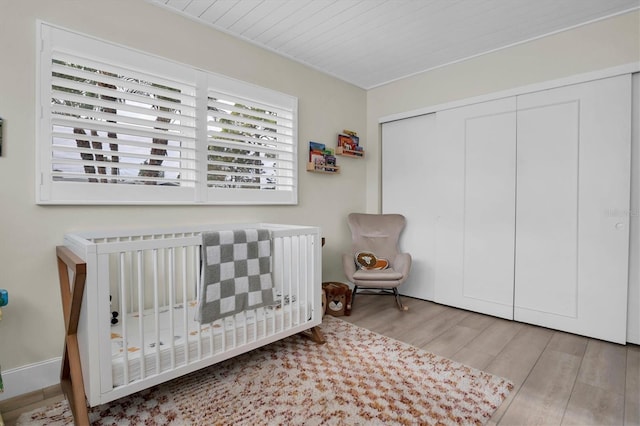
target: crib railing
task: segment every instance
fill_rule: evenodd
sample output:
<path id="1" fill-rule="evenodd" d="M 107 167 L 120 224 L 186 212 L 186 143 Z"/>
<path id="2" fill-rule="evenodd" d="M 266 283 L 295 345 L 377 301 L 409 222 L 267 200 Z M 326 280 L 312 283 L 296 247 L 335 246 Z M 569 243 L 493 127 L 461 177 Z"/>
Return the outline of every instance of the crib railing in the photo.
<path id="1" fill-rule="evenodd" d="M 87 263 L 87 282 L 78 328 L 78 341 L 87 398 L 91 406 L 107 402 L 196 370 L 290 335 L 310 329 L 321 322 L 320 272 L 321 266 L 319 228 L 266 224 L 204 226 L 197 228 L 165 230 L 153 232 L 86 233 L 65 236 L 65 245 Z M 199 324 L 193 321 L 198 298 L 201 262 L 200 257 L 201 232 L 205 230 L 236 229 L 265 227 L 272 232 L 272 271 L 277 303 L 273 306 L 255 309 L 209 324 Z M 118 312 L 117 324 L 111 326 L 112 312 Z"/>

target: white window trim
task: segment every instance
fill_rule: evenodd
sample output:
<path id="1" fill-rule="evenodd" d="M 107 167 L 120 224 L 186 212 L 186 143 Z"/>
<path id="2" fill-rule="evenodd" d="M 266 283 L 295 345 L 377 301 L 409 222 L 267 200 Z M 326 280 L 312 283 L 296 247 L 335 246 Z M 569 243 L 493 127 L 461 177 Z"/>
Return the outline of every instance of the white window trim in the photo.
<path id="1" fill-rule="evenodd" d="M 36 204 L 176 204 L 251 205 L 297 204 L 298 180 L 297 127 L 297 98 L 289 95 L 183 64 L 71 31 L 41 21 L 37 22 L 37 44 L 36 105 L 37 116 L 36 137 Z M 196 110 L 195 123 L 196 157 L 195 186 L 187 187 L 183 186 L 135 185 L 100 183 L 54 181 L 52 177 L 51 66 L 53 44 L 58 52 L 84 57 L 89 60 L 117 65 L 133 70 L 137 69 L 149 74 L 154 70 L 161 70 L 160 78 L 196 86 Z M 215 188 L 207 185 L 207 98 L 210 90 L 286 110 L 291 114 L 291 165 L 289 190 L 241 189 Z"/>

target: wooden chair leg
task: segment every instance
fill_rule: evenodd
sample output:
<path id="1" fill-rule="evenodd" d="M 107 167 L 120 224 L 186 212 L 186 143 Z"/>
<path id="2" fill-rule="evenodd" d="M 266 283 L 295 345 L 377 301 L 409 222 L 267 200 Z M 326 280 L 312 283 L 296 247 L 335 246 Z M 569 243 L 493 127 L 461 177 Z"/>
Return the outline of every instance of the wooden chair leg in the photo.
<path id="1" fill-rule="evenodd" d="M 65 340 L 63 357 L 60 376 L 62 389 L 68 401 L 76 425 L 89 425 L 89 419 L 83 380 L 77 336 L 77 330 L 86 279 L 86 264 L 66 247 L 58 246 L 57 251 L 58 269 L 62 303 L 65 325 Z M 73 283 L 70 279 L 69 269 L 73 272 Z"/>

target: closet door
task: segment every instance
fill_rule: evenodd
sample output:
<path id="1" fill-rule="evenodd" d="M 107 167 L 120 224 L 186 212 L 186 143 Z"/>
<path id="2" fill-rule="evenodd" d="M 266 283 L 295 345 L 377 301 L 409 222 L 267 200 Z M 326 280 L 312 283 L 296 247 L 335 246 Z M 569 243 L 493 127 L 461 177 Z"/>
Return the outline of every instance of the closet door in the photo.
<path id="1" fill-rule="evenodd" d="M 427 300 L 433 300 L 434 286 L 436 205 L 435 201 L 436 175 L 436 140 L 435 113 L 382 124 L 382 213 L 402 213 L 408 222 L 401 237 L 400 246 L 402 250 L 412 255 L 412 264 L 410 276 L 399 289 L 402 294 Z"/>
<path id="2" fill-rule="evenodd" d="M 515 97 L 437 112 L 438 140 L 438 196 L 436 205 L 438 216 L 436 241 L 437 255 L 435 301 L 441 303 L 509 319 L 513 318 L 515 198 L 516 124 Z"/>
<path id="3" fill-rule="evenodd" d="M 518 97 L 517 130 L 517 196 L 514 318 L 520 321 L 621 343 L 625 343 L 628 251 L 629 244 L 628 221 L 630 173 L 630 120 L 631 92 L 630 77 L 622 76 L 535 93 Z"/>

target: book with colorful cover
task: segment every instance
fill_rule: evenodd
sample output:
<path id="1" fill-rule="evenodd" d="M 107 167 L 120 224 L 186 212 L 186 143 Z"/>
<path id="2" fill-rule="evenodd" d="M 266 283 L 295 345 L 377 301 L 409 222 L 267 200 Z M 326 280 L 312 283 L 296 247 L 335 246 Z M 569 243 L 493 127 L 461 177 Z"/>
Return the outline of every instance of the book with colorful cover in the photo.
<path id="1" fill-rule="evenodd" d="M 317 142 L 310 141 L 309 144 L 309 162 L 313 163 L 315 158 L 319 155 L 323 156 L 324 155 L 324 151 L 326 148 L 325 144 Z"/>
<path id="2" fill-rule="evenodd" d="M 344 150 L 353 151 L 359 150 L 359 137 L 351 135 L 339 134 L 338 137 L 338 147 L 342 147 Z"/>

